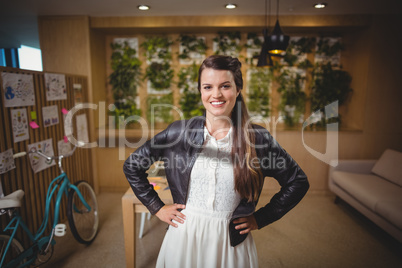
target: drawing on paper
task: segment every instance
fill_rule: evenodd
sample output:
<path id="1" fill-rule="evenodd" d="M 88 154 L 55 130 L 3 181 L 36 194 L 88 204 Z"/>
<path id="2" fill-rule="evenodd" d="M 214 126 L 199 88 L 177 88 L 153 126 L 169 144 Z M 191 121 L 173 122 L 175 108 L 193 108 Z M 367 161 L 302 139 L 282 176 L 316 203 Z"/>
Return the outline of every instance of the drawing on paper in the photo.
<path id="1" fill-rule="evenodd" d="M 29 154 L 30 162 L 32 170 L 33 168 L 34 173 L 37 173 L 45 169 L 54 165 L 55 165 L 55 161 L 53 160 L 52 159 L 51 163 L 47 163 L 45 158 L 36 154 Z M 28 151 L 35 149 L 49 156 L 54 156 L 53 146 L 52 143 L 52 139 L 49 139 L 42 141 L 28 145 Z"/>
<path id="2" fill-rule="evenodd" d="M 50 106 L 42 107 L 43 120 L 44 126 L 45 127 L 51 126 L 59 123 L 58 106 L 56 105 L 52 105 L 54 106 Z"/>
<path id="3" fill-rule="evenodd" d="M 46 88 L 46 95 L 47 101 L 56 100 L 66 100 L 67 98 L 67 91 L 66 86 L 65 75 L 61 74 L 56 74 L 44 73 Z"/>
<path id="4" fill-rule="evenodd" d="M 13 137 L 14 143 L 30 139 L 29 138 L 29 130 L 28 125 L 27 112 L 26 108 L 21 108 L 23 109 L 17 109 L 11 110 L 11 121 L 13 133 Z"/>
<path id="5" fill-rule="evenodd" d="M 4 106 L 7 107 L 32 106 L 35 104 L 35 96 L 34 91 L 33 76 L 28 74 L 20 74 L 3 72 L 2 75 L 3 86 Z"/>
<path id="6" fill-rule="evenodd" d="M 15 164 L 13 156 L 13 149 L 11 148 L 1 153 L 0 154 L 0 174 L 3 174 L 15 168 Z"/>

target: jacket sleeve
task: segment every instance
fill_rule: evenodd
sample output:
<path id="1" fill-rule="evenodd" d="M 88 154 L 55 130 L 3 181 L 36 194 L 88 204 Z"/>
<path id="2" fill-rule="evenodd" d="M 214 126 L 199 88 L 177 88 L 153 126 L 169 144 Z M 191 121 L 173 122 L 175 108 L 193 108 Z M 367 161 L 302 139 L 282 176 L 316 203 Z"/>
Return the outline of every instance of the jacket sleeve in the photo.
<path id="1" fill-rule="evenodd" d="M 147 179 L 148 175 L 146 172 L 155 161 L 160 161 L 163 155 L 163 147 L 166 143 L 167 135 L 169 128 L 159 133 L 145 143 L 129 156 L 123 166 L 123 171 L 134 193 L 137 197 L 147 208 L 154 216 L 164 205 L 163 201 L 159 197 L 157 193 Z"/>
<path id="2" fill-rule="evenodd" d="M 264 146 L 266 147 L 256 150 L 260 152 L 259 156 L 261 169 L 264 177 L 268 176 L 276 179 L 281 186 L 281 190 L 273 196 L 269 203 L 254 213 L 255 218 L 259 229 L 279 219 L 299 203 L 306 193 L 309 187 L 309 184 L 306 175 L 296 162 L 279 144 L 269 133 L 265 128 L 262 133 Z"/>

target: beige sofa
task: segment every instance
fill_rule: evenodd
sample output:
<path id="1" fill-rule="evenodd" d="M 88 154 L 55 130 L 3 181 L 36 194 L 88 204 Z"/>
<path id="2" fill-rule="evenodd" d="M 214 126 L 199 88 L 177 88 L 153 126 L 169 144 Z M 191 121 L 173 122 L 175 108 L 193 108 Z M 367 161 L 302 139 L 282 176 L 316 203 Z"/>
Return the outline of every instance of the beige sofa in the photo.
<path id="1" fill-rule="evenodd" d="M 378 160 L 341 160 L 336 167 L 330 166 L 329 175 L 329 189 L 339 197 L 353 207 L 402 243 L 402 153 L 393 150 L 387 149 Z"/>

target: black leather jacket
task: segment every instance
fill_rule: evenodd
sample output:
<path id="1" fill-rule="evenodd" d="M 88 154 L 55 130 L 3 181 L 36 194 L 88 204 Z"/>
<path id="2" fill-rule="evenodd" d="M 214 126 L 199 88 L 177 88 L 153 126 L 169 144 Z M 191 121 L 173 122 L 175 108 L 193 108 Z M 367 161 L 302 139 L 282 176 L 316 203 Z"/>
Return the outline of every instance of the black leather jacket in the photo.
<path id="1" fill-rule="evenodd" d="M 147 179 L 147 169 L 156 161 L 164 161 L 166 176 L 172 195 L 174 203 L 186 204 L 191 171 L 198 154 L 201 150 L 204 142 L 204 131 L 205 117 L 200 116 L 187 120 L 177 121 L 171 124 L 163 131 L 159 133 L 140 147 L 125 161 L 123 169 L 133 191 L 138 198 L 153 215 L 160 210 L 164 205 Z M 298 165 L 291 157 L 276 141 L 264 127 L 253 125 L 255 132 L 255 142 L 257 156 L 260 162 L 261 170 L 264 177 L 268 176 L 276 179 L 281 186 L 281 190 L 275 194 L 268 204 L 256 211 L 255 210 L 257 202 L 248 202 L 243 199 L 233 214 L 229 226 L 231 245 L 235 246 L 241 243 L 248 235 L 241 235 L 233 223 L 234 219 L 254 214 L 259 229 L 279 219 L 297 204 L 307 192 L 309 185 L 306 175 Z"/>

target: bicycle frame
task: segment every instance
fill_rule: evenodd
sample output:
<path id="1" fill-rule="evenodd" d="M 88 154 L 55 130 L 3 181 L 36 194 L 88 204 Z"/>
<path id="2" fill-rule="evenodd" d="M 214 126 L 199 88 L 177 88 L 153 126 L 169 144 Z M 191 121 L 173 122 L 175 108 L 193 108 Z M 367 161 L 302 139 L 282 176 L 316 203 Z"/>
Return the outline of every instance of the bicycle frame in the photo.
<path id="1" fill-rule="evenodd" d="M 42 250 L 46 244 L 45 252 L 47 252 L 50 246 L 55 244 L 54 238 L 55 227 L 58 223 L 61 202 L 64 194 L 68 197 L 68 191 L 71 189 L 75 191 L 86 208 L 91 212 L 91 208 L 87 202 L 86 202 L 78 188 L 73 184 L 71 184 L 65 172 L 61 172 L 63 173 L 51 181 L 48 189 L 46 198 L 45 215 L 41 225 L 35 235 L 32 234 L 24 222 L 19 214 L 15 211 L 12 219 L 3 231 L 12 231 L 10 239 L 6 247 L 3 257 L 0 262 L 0 267 L 2 267 L 5 255 L 9 248 L 19 226 L 23 229 L 33 243 L 31 247 L 27 249 L 9 263 L 3 268 L 12 267 L 17 267 L 18 264 L 25 259 L 28 258 L 27 262 L 18 267 L 25 267 L 34 261 L 39 250 Z M 58 189 L 56 200 L 51 236 L 42 237 L 46 229 L 46 227 L 49 217 L 51 202 L 53 196 Z"/>

